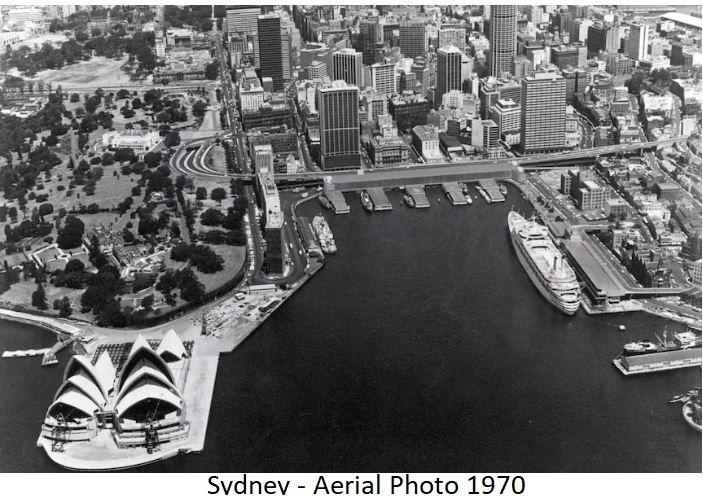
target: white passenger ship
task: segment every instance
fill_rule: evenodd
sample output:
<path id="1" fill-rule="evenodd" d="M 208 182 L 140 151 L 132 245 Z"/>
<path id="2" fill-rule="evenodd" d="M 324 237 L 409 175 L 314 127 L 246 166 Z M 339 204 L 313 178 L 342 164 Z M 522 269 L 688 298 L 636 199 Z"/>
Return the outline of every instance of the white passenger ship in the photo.
<path id="1" fill-rule="evenodd" d="M 544 298 L 566 314 L 573 315 L 579 308 L 581 297 L 580 287 L 576 279 L 574 271 L 550 238 L 546 227 L 539 224 L 533 219 L 527 220 L 516 212 L 510 211 L 508 218 L 508 226 L 512 243 L 518 258 L 532 281 Z"/>

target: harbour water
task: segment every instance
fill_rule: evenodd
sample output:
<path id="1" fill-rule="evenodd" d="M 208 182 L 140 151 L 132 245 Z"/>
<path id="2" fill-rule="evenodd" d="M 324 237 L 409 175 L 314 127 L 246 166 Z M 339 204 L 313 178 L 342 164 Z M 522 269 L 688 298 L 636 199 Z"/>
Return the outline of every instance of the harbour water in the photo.
<path id="1" fill-rule="evenodd" d="M 389 193 L 393 211 L 367 214 L 355 193 L 346 195 L 352 213 L 338 217 L 325 211 L 339 250 L 327 259 L 326 266 L 230 355 L 221 356 L 204 453 L 177 457 L 140 469 L 146 471 L 244 472 L 350 471 L 554 471 L 636 472 L 641 471 L 700 471 L 702 437 L 683 422 L 680 408 L 667 403 L 671 397 L 701 383 L 700 368 L 625 378 L 610 363 L 625 342 L 659 335 L 667 321 L 641 313 L 589 317 L 581 309 L 574 318 L 563 315 L 542 299 L 511 250 L 505 221 L 511 205 L 529 215 L 530 207 L 511 186 L 505 203 L 452 207 L 439 188 L 428 189 L 430 209 L 414 210 L 402 205 L 400 192 Z M 55 367 L 41 368 L 38 357 L 0 360 L 0 471 L 59 471 L 35 445 L 41 419 L 59 383 L 68 352 L 63 351 Z M 49 347 L 55 338 L 47 332 L 0 321 L 0 350 Z M 312 218 L 321 208 L 315 201 L 302 206 L 300 214 Z M 628 326 L 624 334 L 616 330 L 619 323 Z M 670 323 L 669 332 L 682 328 Z"/>

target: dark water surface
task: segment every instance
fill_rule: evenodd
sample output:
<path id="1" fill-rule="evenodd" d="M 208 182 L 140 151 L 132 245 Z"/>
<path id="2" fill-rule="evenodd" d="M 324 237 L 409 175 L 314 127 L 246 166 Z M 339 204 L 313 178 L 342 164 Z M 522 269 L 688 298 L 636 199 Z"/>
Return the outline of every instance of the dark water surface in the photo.
<path id="1" fill-rule="evenodd" d="M 402 207 L 397 191 L 390 195 L 395 210 L 371 215 L 362 210 L 357 194 L 347 195 L 353 213 L 342 216 L 327 215 L 339 249 L 322 270 L 233 353 L 221 356 L 204 453 L 183 456 L 142 468 L 146 471 L 242 472 L 351 471 L 482 471 L 605 471 L 701 471 L 701 436 L 684 423 L 679 405 L 667 404 L 672 396 L 701 383 L 701 368 L 625 378 L 611 364 L 623 343 L 660 334 L 667 321 L 643 314 L 568 317 L 551 308 L 540 296 L 511 251 L 505 222 L 511 205 L 529 213 L 529 206 L 512 187 L 506 204 L 488 205 L 479 196 L 469 207 L 451 207 L 439 189 L 428 190 L 432 208 L 422 211 Z M 55 368 L 40 368 L 38 358 L 0 359 L 0 469 L 7 471 L 37 471 L 58 470 L 35 445 L 43 415 L 60 381 L 67 354 Z M 50 334 L 0 321 L 0 349 L 47 346 L 54 340 Z M 312 216 L 320 209 L 316 202 L 302 206 L 302 214 Z M 629 331 L 620 334 L 615 326 L 625 323 Z M 681 327 L 670 323 L 670 332 Z"/>

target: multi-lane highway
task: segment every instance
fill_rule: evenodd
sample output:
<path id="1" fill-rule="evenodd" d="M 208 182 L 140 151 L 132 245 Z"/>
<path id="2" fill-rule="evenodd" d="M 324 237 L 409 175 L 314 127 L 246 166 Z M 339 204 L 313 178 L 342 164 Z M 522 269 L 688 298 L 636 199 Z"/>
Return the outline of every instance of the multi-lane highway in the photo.
<path id="1" fill-rule="evenodd" d="M 284 223 L 282 235 L 283 251 L 289 263 L 287 272 L 284 276 L 276 277 L 269 276 L 261 269 L 264 258 L 262 243 L 263 238 L 256 214 L 256 195 L 254 189 L 251 185 L 243 185 L 243 195 L 248 201 L 248 214 L 255 261 L 253 274 L 247 273 L 248 279 L 251 283 L 269 283 L 273 282 L 281 284 L 291 283 L 304 277 L 307 264 L 306 256 L 299 238 L 295 230 L 288 208 L 290 204 L 282 197 L 281 207 L 284 214 Z M 232 139 L 236 161 L 234 174 L 220 173 L 218 177 L 231 177 L 252 178 L 254 172 L 251 168 L 247 155 L 245 135 L 241 127 L 235 91 L 219 33 L 216 39 L 217 55 L 220 67 L 220 77 L 222 84 L 222 95 Z M 193 157 L 189 162 L 186 158 L 182 163 L 184 172 L 199 176 L 216 177 L 216 172 L 209 168 L 202 162 Z"/>

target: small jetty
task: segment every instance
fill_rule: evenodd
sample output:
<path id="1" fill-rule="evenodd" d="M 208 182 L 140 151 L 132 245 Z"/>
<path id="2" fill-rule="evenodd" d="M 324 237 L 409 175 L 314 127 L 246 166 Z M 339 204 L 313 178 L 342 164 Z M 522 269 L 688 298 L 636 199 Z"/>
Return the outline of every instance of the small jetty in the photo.
<path id="1" fill-rule="evenodd" d="M 50 351 L 52 348 L 45 348 L 41 349 L 14 350 L 14 351 L 7 350 L 2 353 L 2 358 L 26 357 L 30 357 L 35 356 L 42 355 Z"/>
<path id="2" fill-rule="evenodd" d="M 477 188 L 479 192 L 484 198 L 489 203 L 505 202 L 505 196 L 502 191 L 500 187 L 496 181 L 491 179 L 486 180 L 480 180 Z"/>
<path id="3" fill-rule="evenodd" d="M 335 214 L 345 214 L 350 212 L 350 208 L 346 201 L 342 192 L 335 190 L 327 190 L 324 194 L 332 205 L 332 209 Z"/>
<path id="4" fill-rule="evenodd" d="M 41 365 L 44 366 L 51 365 L 59 362 L 56 356 L 57 353 L 74 342 L 77 337 L 71 337 L 64 340 L 59 340 L 50 348 L 19 350 L 11 351 L 7 350 L 2 353 L 2 358 L 18 358 L 27 357 L 42 356 L 42 360 Z"/>
<path id="5" fill-rule="evenodd" d="M 461 185 L 457 182 L 446 182 L 441 184 L 441 186 L 447 197 L 452 204 L 456 206 L 459 205 L 465 205 L 468 203 L 462 189 Z"/>
<path id="6" fill-rule="evenodd" d="M 392 206 L 387 196 L 381 187 L 373 187 L 366 190 L 373 204 L 374 211 L 380 211 L 391 210 Z"/>
<path id="7" fill-rule="evenodd" d="M 412 197 L 415 202 L 415 208 L 430 208 L 430 203 L 427 197 L 423 186 L 417 185 L 412 185 L 405 188 L 408 195 Z"/>

